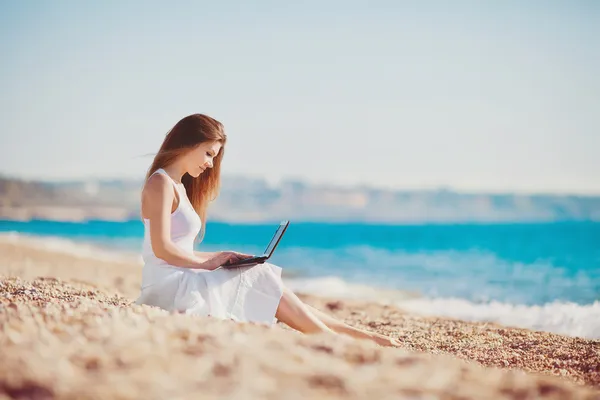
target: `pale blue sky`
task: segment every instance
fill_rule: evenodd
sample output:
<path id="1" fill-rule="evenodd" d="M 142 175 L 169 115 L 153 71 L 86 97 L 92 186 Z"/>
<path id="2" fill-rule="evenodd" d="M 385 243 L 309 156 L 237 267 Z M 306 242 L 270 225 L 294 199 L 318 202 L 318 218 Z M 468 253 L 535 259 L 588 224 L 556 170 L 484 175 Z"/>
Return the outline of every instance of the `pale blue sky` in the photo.
<path id="1" fill-rule="evenodd" d="M 224 122 L 230 140 L 224 166 L 224 174 L 247 174 L 276 182 L 283 177 L 342 184 L 364 183 L 401 188 L 423 188 L 449 186 L 459 190 L 600 193 L 600 1 L 379 1 L 231 2 L 87 1 L 0 1 L 0 173 L 29 178 L 60 179 L 87 177 L 142 177 L 152 158 L 143 155 L 156 151 L 168 129 L 180 118 L 194 112 L 206 113 Z"/>

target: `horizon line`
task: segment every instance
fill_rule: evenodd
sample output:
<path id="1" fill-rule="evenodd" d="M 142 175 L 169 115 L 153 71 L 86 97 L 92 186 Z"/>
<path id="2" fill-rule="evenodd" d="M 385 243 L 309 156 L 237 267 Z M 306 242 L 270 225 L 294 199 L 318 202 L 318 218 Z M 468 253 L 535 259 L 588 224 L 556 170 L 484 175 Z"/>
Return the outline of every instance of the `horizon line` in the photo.
<path id="1" fill-rule="evenodd" d="M 458 186 L 445 184 L 417 186 L 403 186 L 381 185 L 361 183 L 345 184 L 330 182 L 317 182 L 297 177 L 290 177 L 279 179 L 276 184 L 263 177 L 250 175 L 232 174 L 224 174 L 222 179 L 237 178 L 262 181 L 272 188 L 280 187 L 287 183 L 298 183 L 316 187 L 328 186 L 339 189 L 355 189 L 359 188 L 395 192 L 453 192 L 457 194 L 468 195 L 474 194 L 479 195 L 509 195 L 532 196 L 551 196 L 600 197 L 600 190 L 589 191 L 549 189 L 528 191 L 516 189 L 492 189 L 488 188 L 474 189 L 461 188 Z M 64 178 L 36 178 L 24 176 L 12 175 L 0 171 L 0 179 L 10 179 L 24 182 L 57 184 L 93 182 L 142 182 L 144 178 L 122 177 L 101 177 L 95 176 Z"/>

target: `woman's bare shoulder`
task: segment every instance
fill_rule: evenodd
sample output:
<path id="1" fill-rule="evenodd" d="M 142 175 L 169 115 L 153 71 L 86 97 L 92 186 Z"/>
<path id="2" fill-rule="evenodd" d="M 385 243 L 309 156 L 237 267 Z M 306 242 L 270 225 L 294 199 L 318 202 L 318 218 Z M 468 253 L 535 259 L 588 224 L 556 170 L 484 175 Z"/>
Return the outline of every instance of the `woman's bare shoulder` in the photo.
<path id="1" fill-rule="evenodd" d="M 168 177 L 158 173 L 149 177 L 144 186 L 142 190 L 143 197 L 149 196 L 154 197 L 158 196 L 162 197 L 174 194 L 171 188 L 172 185 Z"/>
<path id="2" fill-rule="evenodd" d="M 155 217 L 161 213 L 163 209 L 170 208 L 174 198 L 174 193 L 171 182 L 168 177 L 161 174 L 153 174 L 146 182 L 142 190 L 142 199 L 141 203 L 142 215 L 145 218 L 151 218 Z"/>

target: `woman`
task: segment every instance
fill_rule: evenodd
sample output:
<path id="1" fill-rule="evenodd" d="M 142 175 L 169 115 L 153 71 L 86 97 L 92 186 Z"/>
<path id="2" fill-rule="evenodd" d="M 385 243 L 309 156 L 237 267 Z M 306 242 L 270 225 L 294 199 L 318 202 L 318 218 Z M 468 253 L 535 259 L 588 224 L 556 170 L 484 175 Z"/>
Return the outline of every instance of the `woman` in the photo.
<path id="1" fill-rule="evenodd" d="M 143 247 L 144 262 L 141 293 L 136 303 L 156 306 L 169 311 L 271 325 L 278 320 L 303 333 L 343 333 L 356 338 L 370 339 L 381 345 L 398 346 L 398 341 L 385 336 L 351 327 L 304 303 L 282 283 L 280 267 L 267 263 L 241 267 L 223 267 L 224 263 L 248 256 L 234 251 L 206 252 L 194 252 L 194 244 L 198 234 L 204 237 L 207 204 L 217 196 L 220 183 L 220 171 L 227 137 L 221 123 L 205 115 L 194 114 L 181 119 L 167 135 L 148 172 L 142 194 L 141 210 L 145 228 Z"/>

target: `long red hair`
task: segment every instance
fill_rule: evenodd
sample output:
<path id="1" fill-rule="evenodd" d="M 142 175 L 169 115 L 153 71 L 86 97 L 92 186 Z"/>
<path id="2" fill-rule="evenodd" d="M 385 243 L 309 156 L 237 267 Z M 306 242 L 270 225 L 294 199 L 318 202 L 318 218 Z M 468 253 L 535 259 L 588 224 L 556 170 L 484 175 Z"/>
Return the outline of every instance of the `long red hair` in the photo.
<path id="1" fill-rule="evenodd" d="M 215 200 L 219 193 L 220 183 L 221 162 L 224 155 L 226 136 L 223 125 L 218 121 L 208 116 L 201 114 L 192 114 L 180 120 L 167 134 L 146 175 L 146 180 L 158 169 L 167 167 L 171 164 L 181 155 L 193 149 L 201 143 L 209 141 L 217 141 L 221 143 L 221 149 L 213 161 L 213 167 L 206 170 L 195 179 L 187 173 L 182 178 L 182 182 L 185 187 L 187 195 L 193 207 L 200 217 L 202 222 L 201 237 L 204 235 L 206 223 L 206 213 L 208 205 L 211 201 Z"/>

